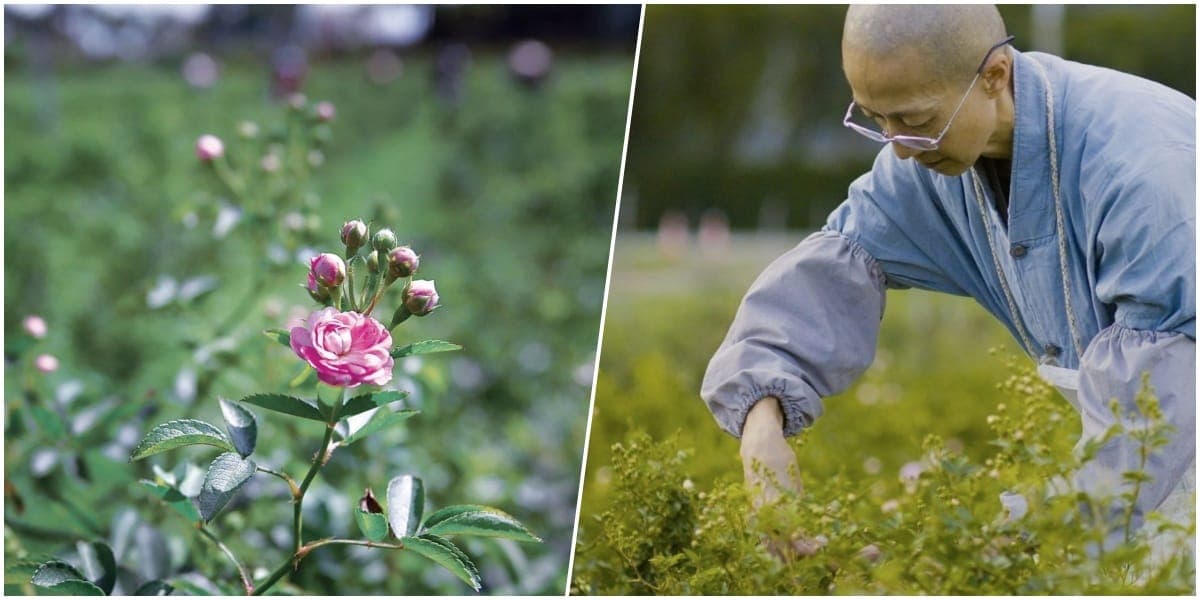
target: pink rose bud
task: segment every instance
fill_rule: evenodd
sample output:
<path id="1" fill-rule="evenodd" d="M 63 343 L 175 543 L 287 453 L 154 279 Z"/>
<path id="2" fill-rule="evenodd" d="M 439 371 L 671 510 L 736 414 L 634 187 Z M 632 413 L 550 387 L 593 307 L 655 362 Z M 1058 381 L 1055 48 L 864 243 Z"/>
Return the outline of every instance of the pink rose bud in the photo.
<path id="1" fill-rule="evenodd" d="M 417 271 L 419 264 L 419 257 L 409 246 L 398 246 L 389 252 L 388 256 L 389 262 L 390 274 L 398 278 L 409 277 Z"/>
<path id="2" fill-rule="evenodd" d="M 349 252 L 353 253 L 366 242 L 368 231 L 366 224 L 360 220 L 354 219 L 343 224 L 341 231 L 341 239 Z"/>
<path id="3" fill-rule="evenodd" d="M 361 384 L 383 385 L 391 380 L 394 361 L 390 354 L 392 341 L 389 331 L 372 318 L 353 311 L 341 312 L 331 306 L 311 313 L 304 326 L 291 328 L 290 343 L 294 352 L 314 368 L 320 381 L 332 386 L 355 387 Z"/>
<path id="4" fill-rule="evenodd" d="M 307 99 L 305 95 L 297 92 L 289 96 L 287 100 L 288 105 L 293 109 L 298 110 L 302 109 L 307 103 Z"/>
<path id="5" fill-rule="evenodd" d="M 416 316 L 426 316 L 439 306 L 439 297 L 432 280 L 414 280 L 404 289 L 402 302 L 407 311 Z"/>
<path id="6" fill-rule="evenodd" d="M 223 156 L 224 150 L 223 143 L 217 136 L 206 134 L 199 137 L 196 143 L 196 154 L 200 161 L 208 163 Z"/>
<path id="7" fill-rule="evenodd" d="M 38 339 L 44 338 L 48 330 L 46 322 L 42 317 L 35 315 L 29 315 L 23 321 L 23 329 L 31 336 Z"/>
<path id="8" fill-rule="evenodd" d="M 58 369 L 59 363 L 58 359 L 54 356 L 49 354 L 43 354 L 36 357 L 35 362 L 35 367 L 40 371 L 44 373 L 49 373 Z"/>
<path id="9" fill-rule="evenodd" d="M 323 253 L 313 258 L 310 263 L 310 274 L 319 285 L 329 287 L 336 287 L 341 285 L 346 275 L 346 266 L 342 258 L 335 254 L 329 253 Z"/>
<path id="10" fill-rule="evenodd" d="M 336 112 L 334 104 L 327 101 L 321 101 L 316 106 L 316 114 L 319 120 L 323 122 L 328 122 L 334 119 Z"/>

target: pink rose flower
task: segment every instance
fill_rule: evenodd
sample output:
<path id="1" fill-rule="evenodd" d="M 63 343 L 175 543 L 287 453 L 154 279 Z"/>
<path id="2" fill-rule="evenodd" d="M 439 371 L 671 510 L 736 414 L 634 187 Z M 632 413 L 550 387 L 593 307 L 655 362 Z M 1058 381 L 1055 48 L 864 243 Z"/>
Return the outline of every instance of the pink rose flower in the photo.
<path id="1" fill-rule="evenodd" d="M 35 358 L 35 367 L 40 371 L 44 373 L 49 373 L 58 369 L 59 365 L 59 361 L 55 356 L 48 354 L 42 354 Z"/>
<path id="2" fill-rule="evenodd" d="M 23 321 L 23 327 L 28 334 L 33 337 L 39 339 L 44 338 L 48 330 L 47 324 L 43 318 L 37 315 L 29 315 Z"/>
<path id="3" fill-rule="evenodd" d="M 293 351 L 315 369 L 320 381 L 333 386 L 355 387 L 363 383 L 382 385 L 391 380 L 394 361 L 390 354 L 392 342 L 390 332 L 375 319 L 352 311 L 340 312 L 331 306 L 310 314 L 304 326 L 291 328 L 290 341 Z"/>
<path id="4" fill-rule="evenodd" d="M 208 134 L 200 136 L 196 143 L 196 154 L 199 160 L 203 162 L 209 162 L 222 156 L 224 152 L 224 147 L 222 142 L 218 137 Z"/>

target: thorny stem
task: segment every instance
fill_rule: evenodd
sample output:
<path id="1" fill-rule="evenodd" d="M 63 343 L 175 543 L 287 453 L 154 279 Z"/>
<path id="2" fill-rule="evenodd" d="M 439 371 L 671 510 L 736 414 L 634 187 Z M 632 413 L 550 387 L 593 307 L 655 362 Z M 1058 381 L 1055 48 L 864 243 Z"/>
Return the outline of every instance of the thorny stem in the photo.
<path id="1" fill-rule="evenodd" d="M 393 544 L 374 542 L 363 540 L 339 539 L 324 539 L 311 542 L 301 547 L 272 573 L 258 588 L 253 590 L 249 595 L 261 595 L 291 570 L 298 568 L 299 563 L 313 550 L 321 546 L 338 544 L 343 545 L 355 545 L 378 548 L 402 550 L 406 548 L 403 544 Z"/>
<path id="2" fill-rule="evenodd" d="M 338 420 L 338 413 L 345 398 L 340 398 L 335 403 L 326 426 L 325 432 L 320 451 L 316 454 L 308 472 L 298 488 L 293 493 L 293 532 L 294 542 L 292 554 L 270 575 L 266 581 L 253 591 L 253 595 L 260 595 L 272 586 L 290 570 L 295 570 L 299 563 L 311 548 L 302 545 L 302 503 L 306 492 L 318 472 L 328 460 L 334 427 Z"/>
<path id="3" fill-rule="evenodd" d="M 220 550 L 233 562 L 239 573 L 244 588 L 248 596 L 254 592 L 254 586 L 248 573 L 242 564 L 228 547 L 214 534 L 208 529 L 204 527 L 199 527 L 200 533 L 217 545 Z"/>

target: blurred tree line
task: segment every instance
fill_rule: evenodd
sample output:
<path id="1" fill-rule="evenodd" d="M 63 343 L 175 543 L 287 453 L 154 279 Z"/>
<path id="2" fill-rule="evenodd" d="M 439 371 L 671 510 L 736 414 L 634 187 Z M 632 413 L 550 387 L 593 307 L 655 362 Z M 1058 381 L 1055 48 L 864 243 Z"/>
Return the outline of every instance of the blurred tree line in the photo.
<path id="1" fill-rule="evenodd" d="M 684 212 L 693 227 L 707 210 L 723 210 L 733 228 L 815 228 L 843 198 L 849 182 L 868 169 L 880 146 L 844 130 L 840 120 L 851 95 L 841 70 L 840 43 L 845 6 L 649 6 L 646 12 L 621 211 L 622 227 L 651 228 L 668 212 Z M 1071 60 L 1113 68 L 1143 76 L 1195 97 L 1195 5 L 1038 7 L 1007 5 L 999 7 L 1019 51 L 1050 51 Z"/>

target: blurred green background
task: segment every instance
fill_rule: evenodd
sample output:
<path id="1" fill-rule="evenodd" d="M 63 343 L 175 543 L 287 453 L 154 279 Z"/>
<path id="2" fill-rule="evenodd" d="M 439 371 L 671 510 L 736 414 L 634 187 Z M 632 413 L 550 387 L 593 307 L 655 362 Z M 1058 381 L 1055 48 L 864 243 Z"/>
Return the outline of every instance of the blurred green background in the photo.
<path id="1" fill-rule="evenodd" d="M 848 182 L 869 168 L 879 145 L 846 131 L 841 122 L 851 95 L 841 70 L 840 45 L 845 6 L 651 6 L 647 8 L 620 217 L 622 225 L 642 229 L 656 226 L 665 213 L 683 213 L 694 226 L 707 210 L 721 211 L 735 229 L 816 228 L 842 199 Z M 1195 5 L 1084 6 L 1004 5 L 999 7 L 1018 50 L 1051 52 L 1068 59 L 1132 72 L 1195 96 Z"/>
<path id="2" fill-rule="evenodd" d="M 677 448 L 694 450 L 684 467 L 698 490 L 717 490 L 719 480 L 742 480 L 737 440 L 720 430 L 699 395 L 701 378 L 751 282 L 770 262 L 822 225 L 853 179 L 868 169 L 880 146 L 845 130 L 840 121 L 851 94 L 840 69 L 840 42 L 845 6 L 648 6 L 646 14 L 594 408 L 580 517 L 580 540 L 594 541 L 604 525 L 593 520 L 606 509 L 613 486 L 612 445 L 641 430 L 657 441 L 675 436 Z M 996 387 L 1010 374 L 1003 357 L 1020 351 L 1006 330 L 972 300 L 913 290 L 889 292 L 875 363 L 850 390 L 825 400 L 825 414 L 798 444 L 802 478 L 815 488 L 837 476 L 895 486 L 900 465 L 920 458 L 924 436 L 935 433 L 976 461 L 987 452 L 992 435 L 985 422 L 1000 400 Z M 1019 50 L 1051 50 L 1070 59 L 1122 69 L 1161 82 L 1195 96 L 1195 6 L 1096 6 L 1038 7 L 1007 5 L 999 7 Z M 575 560 L 585 568 L 611 558 L 599 550 Z M 1062 26 L 1035 32 L 1033 23 Z"/>
<path id="3" fill-rule="evenodd" d="M 153 476 L 149 462 L 170 470 L 208 455 L 192 448 L 128 465 L 128 451 L 152 425 L 183 416 L 221 422 L 216 398 L 286 390 L 301 362 L 258 332 L 289 325 L 315 307 L 303 291 L 306 252 L 339 251 L 342 221 L 357 217 L 390 227 L 422 256 L 420 277 L 436 280 L 443 308 L 397 329 L 396 344 L 437 337 L 464 345 L 462 352 L 407 359 L 397 365 L 395 383 L 422 413 L 398 427 L 337 453 L 314 485 L 305 504 L 305 537 L 357 535 L 350 511 L 365 486 L 382 493 L 390 477 L 407 472 L 424 478 L 429 507 L 481 502 L 507 510 L 545 540 L 540 546 L 476 538 L 465 545 L 482 572 L 485 593 L 561 594 L 565 584 L 639 13 L 639 7 L 424 7 L 421 37 L 379 42 L 354 27 L 392 22 L 362 18 L 361 8 L 214 7 L 185 24 L 155 17 L 165 7 L 57 7 L 6 12 L 5 81 L 5 558 L 8 565 L 49 555 L 76 561 L 75 542 L 108 539 L 132 581 L 155 578 L 229 594 L 237 578 L 218 551 L 135 482 Z M 329 100 L 338 108 L 317 169 L 287 200 L 287 211 L 269 223 L 237 218 L 231 200 L 194 156 L 195 139 L 206 132 L 222 137 L 230 157 L 254 170 L 260 143 L 239 137 L 238 122 L 254 121 L 265 137 L 281 130 L 286 116 L 280 100 L 297 80 L 308 101 Z M 314 553 L 284 591 L 325 594 L 464 593 L 469 589 L 442 568 L 402 553 L 330 546 Z M 292 506 L 280 482 L 259 476 L 213 524 L 236 553 L 255 566 L 274 568 L 285 555 Z M 261 457 L 296 475 L 319 445 L 322 429 L 259 410 Z M 36 344 L 20 330 L 28 314 L 43 315 L 51 333 Z M 33 353 L 57 355 L 61 368 L 44 376 L 30 368 Z M 6 593 L 28 593 L 28 573 L 6 572 Z M 538 40 L 532 61 L 517 52 L 520 41 Z"/>

